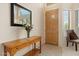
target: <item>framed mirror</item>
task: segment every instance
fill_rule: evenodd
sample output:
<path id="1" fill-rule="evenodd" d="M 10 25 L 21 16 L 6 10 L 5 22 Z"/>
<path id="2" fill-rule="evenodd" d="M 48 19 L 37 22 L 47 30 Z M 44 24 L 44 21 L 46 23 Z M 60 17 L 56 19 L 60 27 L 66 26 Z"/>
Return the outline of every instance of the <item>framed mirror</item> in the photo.
<path id="1" fill-rule="evenodd" d="M 11 3 L 11 26 L 22 26 L 24 24 L 32 25 L 32 11 L 20 5 L 15 3 Z"/>

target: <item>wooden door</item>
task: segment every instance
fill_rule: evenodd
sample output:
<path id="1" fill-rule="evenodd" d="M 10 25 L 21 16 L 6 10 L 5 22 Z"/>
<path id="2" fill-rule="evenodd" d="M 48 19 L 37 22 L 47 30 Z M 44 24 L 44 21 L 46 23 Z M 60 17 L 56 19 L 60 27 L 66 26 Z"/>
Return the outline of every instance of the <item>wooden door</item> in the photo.
<path id="1" fill-rule="evenodd" d="M 46 43 L 48 43 L 58 45 L 58 9 L 54 9 L 52 10 L 46 11 L 45 16 L 45 33 Z"/>

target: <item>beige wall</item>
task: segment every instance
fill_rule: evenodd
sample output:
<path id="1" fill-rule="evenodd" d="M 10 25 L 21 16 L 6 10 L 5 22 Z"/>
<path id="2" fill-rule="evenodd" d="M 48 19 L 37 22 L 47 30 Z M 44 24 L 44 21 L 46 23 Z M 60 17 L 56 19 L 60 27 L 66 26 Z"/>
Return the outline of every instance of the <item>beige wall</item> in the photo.
<path id="1" fill-rule="evenodd" d="M 18 38 L 23 38 L 27 36 L 25 35 L 27 35 L 25 30 L 23 28 L 19 27 L 11 27 L 10 24 L 10 4 L 3 3 L 5 4 L 0 4 L 0 55 L 3 55 L 3 46 L 1 45 L 4 41 L 5 42 L 17 39 Z M 38 4 L 40 3 L 36 4 L 31 3 L 33 4 L 31 4 L 27 3 L 29 4 L 25 4 L 21 3 L 23 4 L 19 4 L 31 10 L 32 12 L 32 20 L 33 28 L 31 32 L 31 36 L 33 36 L 37 35 L 38 36 L 42 36 L 43 38 L 43 27 L 44 29 L 43 24 L 44 22 L 43 17 L 43 13 L 42 8 L 43 4 Z M 28 47 L 27 49 L 25 48 L 17 52 L 16 55 L 22 55 L 26 53 L 26 52 L 32 48 L 33 47 Z M 43 41 L 43 43 L 44 43 L 44 42 Z"/>
<path id="2" fill-rule="evenodd" d="M 10 24 L 10 4 L 0 4 L 0 9 L 1 7 L 0 12 L 0 43 L 2 43 L 8 41 L 13 40 L 17 38 L 18 38 L 18 31 L 19 33 L 18 29 L 20 28 L 15 27 L 11 27 Z"/>

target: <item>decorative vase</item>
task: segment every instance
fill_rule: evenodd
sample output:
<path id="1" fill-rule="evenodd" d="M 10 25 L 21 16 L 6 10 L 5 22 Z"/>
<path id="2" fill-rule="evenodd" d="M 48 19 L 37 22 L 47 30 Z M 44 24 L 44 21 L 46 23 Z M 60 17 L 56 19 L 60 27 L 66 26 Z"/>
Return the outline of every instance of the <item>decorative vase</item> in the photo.
<path id="1" fill-rule="evenodd" d="M 32 28 L 32 26 L 26 26 L 25 29 L 27 32 L 27 38 L 31 37 L 30 36 L 30 32 Z"/>
<path id="2" fill-rule="evenodd" d="M 30 36 L 30 31 L 27 31 L 27 38 L 31 37 Z"/>

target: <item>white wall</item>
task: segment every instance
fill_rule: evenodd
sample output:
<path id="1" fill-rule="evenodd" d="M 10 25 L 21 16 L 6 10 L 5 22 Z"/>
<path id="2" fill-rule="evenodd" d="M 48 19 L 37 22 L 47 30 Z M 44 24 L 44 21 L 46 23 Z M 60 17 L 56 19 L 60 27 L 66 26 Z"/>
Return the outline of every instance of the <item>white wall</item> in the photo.
<path id="1" fill-rule="evenodd" d="M 11 27 L 10 24 L 10 4 L 3 3 L 5 4 L 0 4 L 0 55 L 3 55 L 3 48 L 1 44 L 4 42 L 5 42 L 17 39 L 18 38 L 23 38 L 27 36 L 25 35 L 27 35 L 25 30 L 23 28 L 19 27 Z M 40 3 L 36 4 L 29 4 L 31 3 L 25 4 L 21 3 L 20 5 L 21 5 L 31 10 L 32 12 L 32 20 L 33 28 L 31 32 L 31 36 L 42 36 L 43 38 L 43 27 L 44 29 L 43 24 L 44 20 L 43 19 L 43 13 L 42 8 L 43 4 L 38 4 Z M 23 49 L 15 54 L 18 55 L 23 55 L 25 53 L 27 53 L 25 52 L 33 47 L 29 47 L 28 49 Z"/>
<path id="2" fill-rule="evenodd" d="M 18 32 L 19 32 L 17 27 L 11 27 L 10 24 L 10 4 L 0 4 L 0 9 L 1 7 L 0 12 L 0 43 L 2 43 L 8 41 L 13 40 L 17 38 L 18 38 Z"/>

